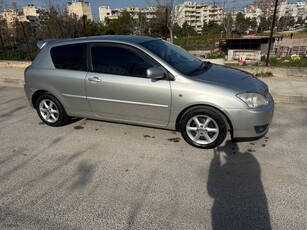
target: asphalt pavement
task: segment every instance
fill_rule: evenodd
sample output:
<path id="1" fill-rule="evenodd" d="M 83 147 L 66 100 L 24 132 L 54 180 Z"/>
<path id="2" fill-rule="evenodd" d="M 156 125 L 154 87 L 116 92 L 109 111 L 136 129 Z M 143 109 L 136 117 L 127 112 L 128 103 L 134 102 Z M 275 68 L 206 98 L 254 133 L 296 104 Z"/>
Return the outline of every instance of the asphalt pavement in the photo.
<path id="1" fill-rule="evenodd" d="M 0 230 L 42 230 L 65 229 L 69 230 L 106 229 L 132 230 L 145 229 L 207 230 L 294 229 L 307 229 L 307 189 L 306 118 L 307 104 L 297 103 L 277 103 L 272 124 L 267 135 L 259 141 L 232 143 L 229 136 L 219 148 L 205 150 L 192 147 L 183 140 L 179 132 L 98 121 L 87 119 L 76 120 L 71 124 L 61 127 L 50 127 L 41 122 L 35 110 L 30 107 L 22 88 L 0 86 Z"/>
<path id="2" fill-rule="evenodd" d="M 280 102 L 303 103 L 307 103 L 307 76 L 303 77 L 287 77 L 289 78 L 274 76 L 276 77 L 268 77 L 260 78 L 260 80 L 264 81 L 269 87 L 271 93 L 273 97 L 276 102 Z M 0 85 L 18 87 L 23 87 L 24 82 L 24 78 L 23 76 L 25 68 L 23 67 L 0 67 Z"/>

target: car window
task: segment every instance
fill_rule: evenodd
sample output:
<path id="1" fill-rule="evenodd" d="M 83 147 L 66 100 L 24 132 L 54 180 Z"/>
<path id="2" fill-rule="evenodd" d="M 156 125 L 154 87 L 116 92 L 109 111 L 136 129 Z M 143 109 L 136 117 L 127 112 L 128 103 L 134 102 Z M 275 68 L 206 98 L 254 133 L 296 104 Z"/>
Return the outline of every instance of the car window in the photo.
<path id="1" fill-rule="evenodd" d="M 179 47 L 170 43 L 166 42 L 162 40 L 154 40 L 152 41 L 146 42 L 139 44 L 141 45 L 149 50 L 161 58 L 176 69 L 177 70 L 186 75 L 187 74 L 200 67 L 202 63 L 203 62 L 186 51 Z"/>
<path id="2" fill-rule="evenodd" d="M 139 55 L 127 48 L 107 45 L 97 45 L 91 47 L 91 53 L 93 70 L 94 72 L 110 74 L 131 76 L 138 77 L 146 77 L 146 70 L 154 65 L 145 60 Z"/>
<path id="3" fill-rule="evenodd" d="M 60 69 L 79 70 L 85 71 L 87 70 L 86 65 L 86 44 L 72 44 L 68 45 L 64 45 L 51 48 L 51 57 L 55 67 Z"/>

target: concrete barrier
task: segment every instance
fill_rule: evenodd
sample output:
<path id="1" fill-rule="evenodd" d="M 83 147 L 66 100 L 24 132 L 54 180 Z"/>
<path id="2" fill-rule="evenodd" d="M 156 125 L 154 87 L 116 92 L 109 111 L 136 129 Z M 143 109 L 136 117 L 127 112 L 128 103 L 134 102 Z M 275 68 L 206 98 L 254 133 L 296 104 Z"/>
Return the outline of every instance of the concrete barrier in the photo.
<path id="1" fill-rule="evenodd" d="M 251 73 L 255 75 L 258 74 L 264 74 L 269 73 L 273 75 L 275 77 L 307 77 L 307 67 L 273 67 L 255 66 L 236 66 L 234 67 Z"/>
<path id="2" fill-rule="evenodd" d="M 10 68 L 12 67 L 25 68 L 31 64 L 31 62 L 29 61 L 11 61 L 1 60 L 0 63 L 0 67 L 6 67 Z"/>
<path id="3" fill-rule="evenodd" d="M 258 74 L 264 74 L 269 73 L 273 75 L 275 77 L 307 77 L 307 67 L 275 67 L 255 66 L 234 66 L 234 67 L 251 73 L 255 75 Z M 8 68 L 15 67 L 21 68 L 25 68 L 31 64 L 31 62 L 23 61 L 7 61 L 3 60 L 1 61 L 0 62 L 0 67 Z M 203 59 L 203 60 L 208 61 L 212 62 L 211 63 L 223 65 L 225 64 L 225 60 L 221 58 L 222 59 Z"/>
<path id="4" fill-rule="evenodd" d="M 205 61 L 210 61 L 212 63 L 221 65 L 225 65 L 225 59 L 221 58 L 216 58 L 218 59 L 201 59 Z"/>

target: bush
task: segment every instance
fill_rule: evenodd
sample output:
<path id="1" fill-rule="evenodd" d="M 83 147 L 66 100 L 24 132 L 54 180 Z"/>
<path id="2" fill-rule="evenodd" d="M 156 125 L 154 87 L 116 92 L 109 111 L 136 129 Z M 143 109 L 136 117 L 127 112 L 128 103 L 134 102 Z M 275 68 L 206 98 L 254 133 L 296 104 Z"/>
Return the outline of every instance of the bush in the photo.
<path id="1" fill-rule="evenodd" d="M 290 57 L 286 57 L 288 58 L 271 58 L 269 61 L 269 65 L 272 66 L 276 66 L 293 67 L 307 67 L 307 58 L 301 57 L 293 59 Z"/>
<path id="2" fill-rule="evenodd" d="M 29 55 L 28 51 L 12 50 L 6 50 L 6 58 L 4 54 L 5 53 L 1 53 L 0 55 L 0 59 L 3 60 L 23 61 L 32 61 Z M 30 49 L 30 50 L 32 58 L 33 60 L 37 54 L 38 54 L 39 50 L 38 48 L 34 48 Z"/>
<path id="3" fill-rule="evenodd" d="M 196 35 L 198 36 L 190 36 L 175 38 L 173 43 L 187 50 L 206 50 L 211 49 L 213 45 L 213 40 L 208 40 L 214 36 L 210 35 L 202 36 Z"/>
<path id="4" fill-rule="evenodd" d="M 205 57 L 205 58 L 212 59 L 221 58 L 225 58 L 225 53 L 221 51 L 213 53 L 212 53 Z"/>
<path id="5" fill-rule="evenodd" d="M 5 60 L 5 59 L 7 60 L 11 60 L 20 61 L 25 60 L 26 56 L 24 52 L 16 50 L 9 50 L 11 51 L 6 51 L 6 57 L 4 53 L 1 54 L 0 59 Z"/>
<path id="6" fill-rule="evenodd" d="M 262 72 L 260 73 L 256 73 L 255 76 L 258 77 L 262 77 L 260 78 L 267 77 L 274 77 L 274 75 L 270 72 Z"/>

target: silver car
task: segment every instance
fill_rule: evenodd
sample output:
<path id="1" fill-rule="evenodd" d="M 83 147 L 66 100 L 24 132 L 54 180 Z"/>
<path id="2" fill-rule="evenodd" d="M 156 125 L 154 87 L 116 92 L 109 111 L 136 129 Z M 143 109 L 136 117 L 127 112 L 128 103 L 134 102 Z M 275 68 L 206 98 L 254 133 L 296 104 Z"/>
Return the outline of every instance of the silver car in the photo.
<path id="1" fill-rule="evenodd" d="M 193 146 L 201 148 L 213 148 L 221 144 L 229 131 L 234 141 L 259 139 L 267 133 L 274 113 L 274 102 L 269 92 L 267 85 L 250 74 L 228 67 L 221 66 L 202 61 L 180 48 L 161 39 L 137 36 L 100 36 L 83 38 L 50 40 L 39 42 L 40 52 L 32 63 L 25 71 L 25 93 L 30 103 L 37 111 L 38 115 L 43 122 L 51 126 L 61 126 L 67 124 L 71 117 L 79 117 L 161 128 L 180 131 L 184 139 Z"/>

